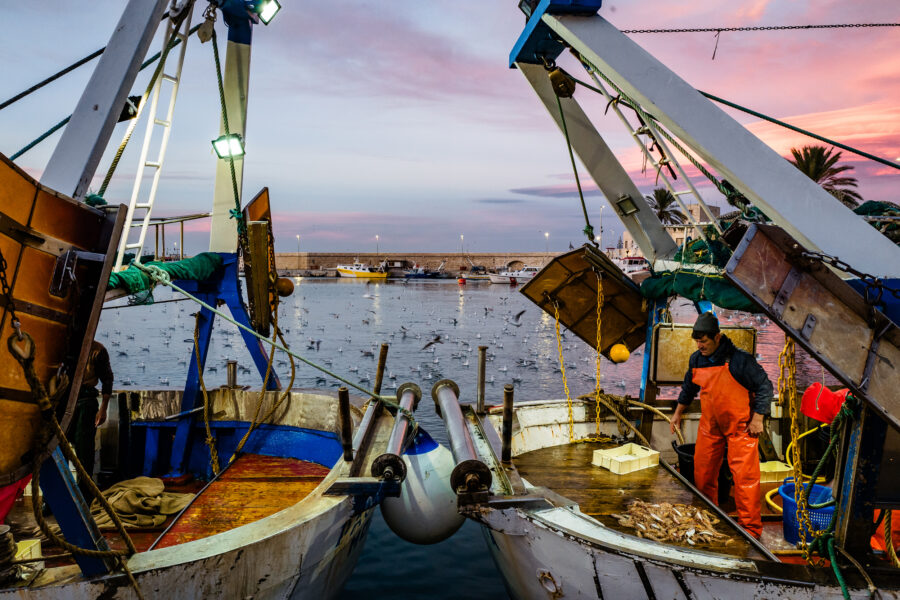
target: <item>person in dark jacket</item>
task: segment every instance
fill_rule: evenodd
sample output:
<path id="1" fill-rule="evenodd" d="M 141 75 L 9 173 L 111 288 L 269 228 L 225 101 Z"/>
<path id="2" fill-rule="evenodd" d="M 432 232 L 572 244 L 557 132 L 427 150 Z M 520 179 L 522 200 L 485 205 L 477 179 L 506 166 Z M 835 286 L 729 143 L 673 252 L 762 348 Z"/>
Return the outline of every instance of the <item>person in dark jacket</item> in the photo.
<path id="1" fill-rule="evenodd" d="M 79 394 L 70 427 L 72 442 L 76 455 L 88 473 L 93 474 L 95 461 L 95 440 L 97 428 L 106 421 L 109 401 L 111 396 L 114 378 L 108 352 L 100 342 L 94 341 L 87 361 Z M 79 480 L 79 486 L 83 494 L 89 500 L 87 483 Z M 96 385 L 101 383 L 101 390 L 97 391 Z"/>
<path id="2" fill-rule="evenodd" d="M 764 418 L 770 411 L 770 404 L 773 398 L 773 387 L 766 373 L 753 356 L 735 347 L 729 338 L 720 332 L 718 321 L 712 312 L 699 315 L 693 329 L 692 336 L 699 349 L 690 356 L 688 368 L 671 422 L 672 431 L 679 427 L 683 413 L 699 393 L 701 404 L 701 414 L 694 457 L 694 478 L 697 488 L 715 502 L 717 498 L 718 475 L 726 448 L 729 468 L 734 478 L 734 492 L 738 513 L 738 522 L 750 533 L 759 539 L 762 531 L 759 480 L 758 436 L 763 432 Z"/>

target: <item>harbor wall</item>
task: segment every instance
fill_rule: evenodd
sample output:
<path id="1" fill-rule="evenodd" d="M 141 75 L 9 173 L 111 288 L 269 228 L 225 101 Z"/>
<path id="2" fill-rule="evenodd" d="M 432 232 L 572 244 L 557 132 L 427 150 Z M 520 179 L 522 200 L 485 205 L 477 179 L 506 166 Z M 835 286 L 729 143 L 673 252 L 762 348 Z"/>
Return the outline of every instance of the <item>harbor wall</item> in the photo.
<path id="1" fill-rule="evenodd" d="M 357 261 L 374 265 L 380 264 L 381 260 L 387 260 L 390 268 L 403 268 L 415 264 L 430 269 L 437 269 L 443 261 L 445 271 L 453 273 L 471 270 L 471 264 L 483 266 L 490 270 L 503 269 L 510 267 L 517 268 L 524 265 L 535 266 L 542 266 L 557 254 L 544 252 L 520 253 L 377 253 L 337 253 L 296 252 L 292 253 L 276 253 L 276 268 L 280 271 L 325 271 L 335 269 L 338 264 L 349 264 Z"/>

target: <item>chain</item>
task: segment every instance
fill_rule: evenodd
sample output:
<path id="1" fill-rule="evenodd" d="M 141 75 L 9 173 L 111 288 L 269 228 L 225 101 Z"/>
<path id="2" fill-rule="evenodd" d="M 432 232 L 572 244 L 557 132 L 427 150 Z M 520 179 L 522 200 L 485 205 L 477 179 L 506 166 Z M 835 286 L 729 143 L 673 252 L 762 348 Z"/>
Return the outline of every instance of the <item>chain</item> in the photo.
<path id="1" fill-rule="evenodd" d="M 596 335 L 596 361 L 595 384 L 596 412 L 595 410 L 595 435 L 600 438 L 600 397 L 602 390 L 600 385 L 601 377 L 601 362 L 602 356 L 601 351 L 602 347 L 601 342 L 601 312 L 604 301 L 604 296 L 602 286 L 602 280 L 599 272 L 597 272 L 597 301 L 596 314 L 597 318 Z"/>
<path id="2" fill-rule="evenodd" d="M 859 28 L 900 27 L 900 23 L 857 23 L 855 24 L 835 24 L 813 25 L 793 25 L 771 26 L 693 28 L 657 29 L 643 29 L 621 30 L 622 33 L 631 34 L 672 33 L 690 33 L 707 32 L 711 33 L 749 31 L 803 30 L 824 29 Z"/>
<path id="3" fill-rule="evenodd" d="M 867 290 L 878 290 L 873 300 L 867 292 L 866 297 L 867 302 L 872 303 L 879 302 L 884 291 L 889 292 L 895 299 L 900 299 L 900 289 L 891 288 L 886 286 L 880 278 L 860 271 L 854 268 L 850 265 L 836 256 L 832 256 L 822 252 L 804 251 L 801 256 L 808 259 L 816 260 L 829 265 L 839 270 L 853 275 L 859 278 L 867 286 Z"/>
<path id="4" fill-rule="evenodd" d="M 11 287 L 8 282 L 6 275 L 8 266 L 1 250 L 0 253 L 0 295 L 6 299 L 6 308 L 10 315 L 12 327 L 15 331 L 18 341 L 23 341 L 23 335 L 21 329 L 21 324 L 16 314 L 13 300 Z"/>
<path id="5" fill-rule="evenodd" d="M 559 307 L 558 303 L 554 301 L 553 305 L 554 309 L 555 330 L 559 361 L 562 377 L 562 381 L 566 397 L 568 413 L 568 421 L 569 443 L 574 442 L 574 422 L 573 407 L 567 380 L 561 339 L 559 315 Z"/>

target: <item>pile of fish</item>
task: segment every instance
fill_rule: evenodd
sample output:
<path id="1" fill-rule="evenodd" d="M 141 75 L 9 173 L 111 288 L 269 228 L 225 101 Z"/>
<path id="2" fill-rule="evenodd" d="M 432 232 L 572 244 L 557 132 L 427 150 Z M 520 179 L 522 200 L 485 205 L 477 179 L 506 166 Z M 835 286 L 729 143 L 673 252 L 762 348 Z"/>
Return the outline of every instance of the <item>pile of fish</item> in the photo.
<path id="1" fill-rule="evenodd" d="M 702 544 L 713 545 L 729 545 L 734 539 L 715 530 L 715 525 L 720 520 L 706 510 L 683 504 L 659 503 L 657 504 L 636 500 L 629 506 L 626 515 L 611 514 L 621 526 L 634 529 L 639 537 L 647 538 L 660 542 L 686 543 L 690 545 Z"/>

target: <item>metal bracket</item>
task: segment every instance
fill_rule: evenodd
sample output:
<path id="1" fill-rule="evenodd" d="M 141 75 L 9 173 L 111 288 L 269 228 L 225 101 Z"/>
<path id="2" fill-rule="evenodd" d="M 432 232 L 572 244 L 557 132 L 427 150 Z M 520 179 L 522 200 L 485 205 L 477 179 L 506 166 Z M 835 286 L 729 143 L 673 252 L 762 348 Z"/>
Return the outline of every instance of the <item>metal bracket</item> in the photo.
<path id="1" fill-rule="evenodd" d="M 792 267 L 785 279 L 781 287 L 778 291 L 772 306 L 772 310 L 778 317 L 782 317 L 788 301 L 794 290 L 800 281 L 802 274 L 796 267 Z"/>
<path id="2" fill-rule="evenodd" d="M 817 322 L 817 318 L 812 314 L 808 314 L 801 329 L 800 334 L 806 341 L 810 340 L 813 332 L 815 328 Z"/>
<path id="3" fill-rule="evenodd" d="M 55 297 L 64 298 L 68 295 L 71 285 L 76 280 L 75 271 L 77 264 L 79 260 L 97 262 L 102 264 L 105 260 L 106 254 L 95 253 L 72 249 L 68 249 L 57 257 L 53 275 L 50 284 L 49 293 Z"/>

